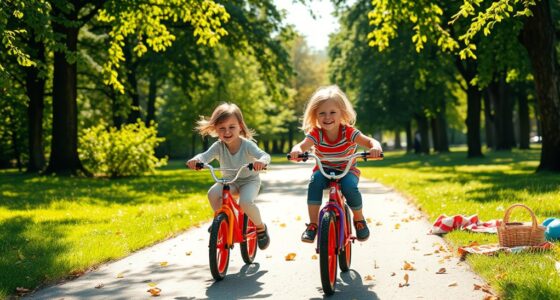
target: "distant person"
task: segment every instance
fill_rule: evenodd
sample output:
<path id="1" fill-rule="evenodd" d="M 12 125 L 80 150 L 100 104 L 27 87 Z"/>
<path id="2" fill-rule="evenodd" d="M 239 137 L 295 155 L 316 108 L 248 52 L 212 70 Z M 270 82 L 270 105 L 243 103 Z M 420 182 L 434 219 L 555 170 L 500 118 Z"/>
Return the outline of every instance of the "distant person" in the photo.
<path id="1" fill-rule="evenodd" d="M 421 135 L 419 131 L 416 131 L 414 137 L 414 150 L 415 154 L 420 154 L 421 152 Z"/>
<path id="2" fill-rule="evenodd" d="M 336 85 L 319 88 L 312 96 L 306 106 L 302 128 L 306 135 L 303 141 L 294 146 L 290 153 L 291 159 L 297 159 L 298 155 L 310 150 L 314 146 L 317 157 L 331 158 L 346 157 L 355 153 L 358 145 L 367 148 L 371 157 L 380 157 L 382 150 L 380 143 L 373 138 L 364 135 L 357 129 L 353 127 L 356 120 L 356 113 L 346 95 Z M 359 180 L 360 171 L 356 168 L 356 161 L 353 161 L 350 171 L 346 176 L 340 179 L 341 189 L 344 196 L 353 213 L 353 219 L 358 241 L 366 241 L 370 234 L 368 227 L 362 212 L 362 197 L 357 185 Z M 301 237 L 301 241 L 310 243 L 314 241 L 318 228 L 318 215 L 322 201 L 323 191 L 327 186 L 329 182 L 318 169 L 316 165 L 308 186 L 307 204 L 310 222 Z M 325 162 L 321 162 L 327 172 L 331 170 L 339 174 L 346 168 L 346 163 Z"/>
<path id="3" fill-rule="evenodd" d="M 253 163 L 254 171 L 262 171 L 271 161 L 270 155 L 259 148 L 252 140 L 252 133 L 245 123 L 241 111 L 237 105 L 228 103 L 223 103 L 216 108 L 209 120 L 202 118 L 198 123 L 197 129 L 202 136 L 210 135 L 219 139 L 205 152 L 197 155 L 185 164 L 190 168 L 196 170 L 196 163 L 208 163 L 217 158 L 222 168 L 235 170 L 246 164 Z M 234 195 L 238 194 L 240 206 L 257 228 L 258 245 L 259 249 L 266 249 L 271 241 L 266 226 L 262 221 L 260 211 L 254 202 L 259 192 L 261 181 L 258 173 L 244 169 L 236 182 L 230 184 L 230 192 Z M 222 184 L 216 183 L 208 190 L 208 197 L 212 208 L 215 212 L 222 207 Z M 236 175 L 236 171 L 223 171 L 224 178 L 232 178 Z"/>

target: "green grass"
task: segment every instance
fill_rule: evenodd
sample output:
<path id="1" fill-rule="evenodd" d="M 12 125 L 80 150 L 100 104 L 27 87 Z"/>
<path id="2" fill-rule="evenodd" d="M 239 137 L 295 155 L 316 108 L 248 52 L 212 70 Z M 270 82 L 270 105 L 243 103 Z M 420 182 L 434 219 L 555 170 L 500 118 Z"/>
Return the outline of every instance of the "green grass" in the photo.
<path id="1" fill-rule="evenodd" d="M 540 223 L 547 217 L 560 217 L 560 174 L 548 173 L 534 173 L 540 158 L 540 149 L 508 152 L 488 152 L 484 158 L 468 159 L 463 148 L 450 153 L 426 156 L 406 155 L 402 153 L 387 153 L 385 161 L 361 163 L 362 174 L 394 188 L 416 203 L 432 222 L 441 214 L 453 215 L 458 214 L 469 215 L 478 214 L 481 221 L 503 218 L 505 210 L 513 203 L 523 203 L 533 209 Z M 481 275 L 506 299 L 560 299 L 560 273 L 554 267 L 555 261 L 560 261 L 559 243 L 555 243 L 556 248 L 549 253 L 531 254 L 503 254 L 492 257 L 470 255 L 467 259 L 475 271 Z M 453 231 L 444 237 L 454 249 L 475 241 L 481 244 L 498 243 L 497 235 Z M 520 209 L 512 213 L 512 220 L 530 221 L 529 214 Z"/>
<path id="2" fill-rule="evenodd" d="M 107 261 L 125 256 L 134 251 L 173 236 L 211 217 L 211 210 L 206 197 L 206 191 L 212 180 L 206 172 L 193 172 L 185 169 L 182 162 L 173 162 L 153 175 L 142 177 L 111 180 L 96 178 L 71 178 L 29 175 L 10 171 L 0 171 L 0 268 L 0 299 L 7 298 L 18 287 L 32 289 L 42 284 L 51 283 L 74 274 L 79 274 L 91 267 Z"/>

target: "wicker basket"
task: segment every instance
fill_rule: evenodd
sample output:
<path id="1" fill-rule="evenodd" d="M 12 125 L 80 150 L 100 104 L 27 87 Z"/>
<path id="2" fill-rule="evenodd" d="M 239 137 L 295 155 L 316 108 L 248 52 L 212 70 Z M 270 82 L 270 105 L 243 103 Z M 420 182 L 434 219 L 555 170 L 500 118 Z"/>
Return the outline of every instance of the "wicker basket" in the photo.
<path id="1" fill-rule="evenodd" d="M 499 242 L 500 246 L 506 247 L 527 246 L 534 246 L 542 244 L 544 241 L 544 237 L 545 227 L 538 225 L 536 217 L 532 210 L 528 207 L 522 204 L 514 204 L 507 209 L 502 222 L 498 227 Z M 526 209 L 530 213 L 532 220 L 532 224 L 516 222 L 509 222 L 511 210 L 516 207 L 521 207 Z"/>

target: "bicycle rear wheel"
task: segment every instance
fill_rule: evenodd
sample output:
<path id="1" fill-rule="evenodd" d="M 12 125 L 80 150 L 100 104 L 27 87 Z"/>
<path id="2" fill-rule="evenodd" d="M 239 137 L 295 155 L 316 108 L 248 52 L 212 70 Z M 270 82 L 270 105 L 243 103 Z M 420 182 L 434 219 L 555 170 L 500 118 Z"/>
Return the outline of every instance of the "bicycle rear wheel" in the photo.
<path id="1" fill-rule="evenodd" d="M 224 213 L 220 213 L 215 218 L 213 222 L 210 235 L 209 250 L 209 258 L 210 268 L 213 278 L 218 281 L 223 279 L 226 275 L 229 263 L 230 247 L 227 243 L 228 229 L 229 227 L 227 215 Z"/>
<path id="2" fill-rule="evenodd" d="M 253 222 L 252 222 L 245 213 L 243 224 L 243 235 L 244 241 L 240 244 L 241 253 L 243 260 L 247 265 L 253 262 L 257 252 L 257 231 L 256 227 Z"/>
<path id="3" fill-rule="evenodd" d="M 331 212 L 326 212 L 320 221 L 320 237 L 319 244 L 320 266 L 321 281 L 324 293 L 328 295 L 334 294 L 337 274 L 337 254 L 336 252 L 337 242 L 336 223 L 334 214 Z"/>
<path id="4" fill-rule="evenodd" d="M 352 242 L 348 239 L 345 240 L 345 245 L 342 247 L 338 257 L 339 261 L 340 270 L 344 273 L 350 269 L 352 252 Z M 351 221 L 351 217 L 348 205 L 345 204 L 345 208 L 344 206 L 346 217 L 346 226 L 350 227 L 350 233 L 351 231 L 352 225 Z M 342 234 L 346 234 L 344 233 L 339 233 Z"/>

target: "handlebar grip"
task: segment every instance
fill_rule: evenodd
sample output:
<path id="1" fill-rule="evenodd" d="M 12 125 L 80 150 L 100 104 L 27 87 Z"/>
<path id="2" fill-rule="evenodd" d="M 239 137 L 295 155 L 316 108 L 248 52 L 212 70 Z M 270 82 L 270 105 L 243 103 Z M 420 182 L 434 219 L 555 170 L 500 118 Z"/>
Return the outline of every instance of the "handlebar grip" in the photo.
<path id="1" fill-rule="evenodd" d="M 249 163 L 247 166 L 247 168 L 251 171 L 255 170 L 254 169 L 254 165 L 253 163 Z M 263 170 L 267 170 L 267 166 L 266 165 L 263 169 Z"/>
<path id="2" fill-rule="evenodd" d="M 300 159 L 305 162 L 309 157 L 309 153 L 307 152 L 305 152 L 301 154 L 298 154 L 297 158 Z M 292 161 L 291 156 L 288 152 L 287 157 L 287 159 Z"/>
<path id="3" fill-rule="evenodd" d="M 195 167 L 197 170 L 205 168 L 204 167 L 204 163 L 196 163 L 196 166 Z"/>

